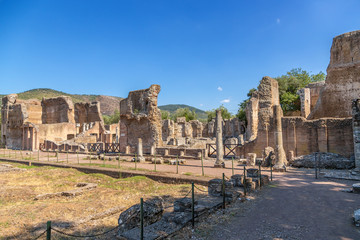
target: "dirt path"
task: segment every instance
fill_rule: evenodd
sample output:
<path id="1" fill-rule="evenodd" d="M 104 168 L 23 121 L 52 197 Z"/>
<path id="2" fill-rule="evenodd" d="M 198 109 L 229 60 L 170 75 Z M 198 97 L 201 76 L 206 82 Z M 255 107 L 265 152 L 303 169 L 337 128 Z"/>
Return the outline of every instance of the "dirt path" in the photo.
<path id="1" fill-rule="evenodd" d="M 342 192 L 339 189 L 350 187 L 353 182 L 349 181 L 334 181 L 326 179 L 321 179 L 315 180 L 313 171 L 293 169 L 262 190 L 255 200 L 246 202 L 241 204 L 236 204 L 226 211 L 229 217 L 220 224 L 209 224 L 208 229 L 204 228 L 200 230 L 195 231 L 196 238 L 213 239 L 314 239 L 322 239 L 326 240 L 335 239 L 360 239 L 360 231 L 353 226 L 352 221 L 352 214 L 354 210 L 360 208 L 360 195 Z M 222 214 L 217 215 L 213 217 L 221 218 Z"/>

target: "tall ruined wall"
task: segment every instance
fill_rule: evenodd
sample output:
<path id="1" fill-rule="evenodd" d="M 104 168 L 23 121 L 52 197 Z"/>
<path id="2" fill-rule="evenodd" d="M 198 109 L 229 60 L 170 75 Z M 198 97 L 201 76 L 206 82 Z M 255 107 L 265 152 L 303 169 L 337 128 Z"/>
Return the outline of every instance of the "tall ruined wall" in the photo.
<path id="1" fill-rule="evenodd" d="M 352 116 L 352 109 L 351 104 L 353 99 L 357 99 L 360 95 L 360 31 L 355 31 L 340 35 L 334 38 L 331 49 L 330 62 L 327 69 L 327 75 L 324 87 L 321 92 L 318 100 L 314 109 L 309 116 L 308 119 L 315 119 L 327 117 L 336 117 L 340 118 Z"/>
<path id="2" fill-rule="evenodd" d="M 67 140 L 69 135 L 75 136 L 76 134 L 76 128 L 75 124 L 71 123 L 55 123 L 53 124 L 42 124 L 38 126 L 39 130 L 39 142 L 42 143 L 46 140 L 50 140 L 56 142 L 64 141 Z"/>
<path id="3" fill-rule="evenodd" d="M 75 122 L 81 124 L 86 123 L 97 122 L 97 121 L 101 122 L 103 121 L 102 116 L 100 110 L 100 103 L 98 102 L 92 102 L 90 103 L 75 103 L 74 107 L 75 109 Z"/>
<path id="4" fill-rule="evenodd" d="M 22 127 L 25 123 L 29 123 L 29 122 L 37 124 L 41 123 L 41 108 L 40 101 L 36 100 L 19 100 L 17 94 L 11 94 L 6 96 L 2 100 L 3 105 L 1 113 L 2 119 L 1 131 L 2 135 L 1 138 L 3 143 L 6 143 L 6 146 L 10 148 L 15 148 L 19 149 L 22 148 L 23 135 L 23 131 Z"/>
<path id="5" fill-rule="evenodd" d="M 74 106 L 72 101 L 70 97 L 64 96 L 60 97 L 52 98 L 44 98 L 41 103 L 42 105 L 42 123 L 45 124 L 64 123 L 62 122 L 69 123 L 75 123 L 74 118 Z"/>
<path id="6" fill-rule="evenodd" d="M 125 144 L 122 145 L 123 149 L 127 145 L 135 147 L 137 144 L 138 138 L 142 138 L 143 142 L 143 145 L 148 147 L 153 145 L 162 146 L 162 128 L 161 113 L 157 106 L 157 98 L 160 91 L 160 85 L 152 85 L 147 89 L 129 92 L 128 97 L 120 101 L 120 142 Z"/>
<path id="7" fill-rule="evenodd" d="M 354 153 L 353 146 L 352 118 L 329 118 L 313 120 L 307 120 L 302 117 L 282 117 L 282 126 L 284 149 L 287 156 L 289 159 L 289 151 L 293 151 L 295 156 L 306 155 L 315 152 L 330 152 L 339 154 L 349 158 Z M 240 155 L 246 156 L 247 153 L 255 153 L 260 157 L 262 156 L 262 152 L 264 149 L 263 141 L 253 141 L 240 148 Z M 273 147 L 271 140 L 269 146 Z"/>

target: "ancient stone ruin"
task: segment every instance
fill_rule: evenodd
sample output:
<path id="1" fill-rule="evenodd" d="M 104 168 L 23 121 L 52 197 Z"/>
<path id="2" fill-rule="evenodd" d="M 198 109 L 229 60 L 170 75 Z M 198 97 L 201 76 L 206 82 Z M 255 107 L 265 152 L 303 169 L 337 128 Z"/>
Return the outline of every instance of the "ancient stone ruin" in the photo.
<path id="1" fill-rule="evenodd" d="M 100 111 L 100 105 L 98 102 L 86 103 L 73 103 L 71 98 L 65 96 L 53 98 L 45 98 L 41 101 L 37 100 L 20 100 L 16 94 L 11 94 L 6 96 L 2 100 L 2 121 L 1 130 L 2 134 L 1 139 L 7 148 L 29 150 L 35 150 L 39 149 L 41 144 L 47 149 L 51 149 L 62 144 L 71 145 L 75 146 L 78 150 L 85 149 L 84 144 L 100 142 L 112 142 L 117 134 L 114 126 L 108 126 L 108 130 L 104 125 Z"/>
<path id="2" fill-rule="evenodd" d="M 249 158 L 248 163 L 253 166 L 259 158 L 263 160 L 263 166 L 269 166 L 270 162 L 274 165 L 275 169 L 282 170 L 296 159 L 298 164 L 304 162 L 298 158 L 317 152 L 338 154 L 348 159 L 354 159 L 357 169 L 360 164 L 359 124 L 360 116 L 359 98 L 360 94 L 360 30 L 335 37 L 332 44 L 330 61 L 325 82 L 312 83 L 298 91 L 301 102 L 301 112 L 296 116 L 284 116 L 280 105 L 278 82 L 270 77 L 263 77 L 256 91 L 252 93 L 246 108 L 247 125 L 237 119 L 223 120 L 218 110 L 216 118 L 207 123 L 196 120 L 188 121 L 184 118 L 173 120 L 162 120 L 160 111 L 157 106 L 157 99 L 160 92 L 160 85 L 152 85 L 147 89 L 131 91 L 126 99 L 120 100 L 120 123 L 104 127 L 99 103 L 73 103 L 69 97 L 61 97 L 38 100 L 20 100 L 15 93 L 3 98 L 2 115 L 2 141 L 9 148 L 37 150 L 42 143 L 47 147 L 86 149 L 86 144 L 101 143 L 118 143 L 114 151 L 132 155 L 137 154 L 137 160 L 145 161 L 147 156 L 166 158 L 174 158 L 178 156 L 184 159 L 189 158 L 216 157 L 215 167 L 223 167 L 227 158 Z M 310 157 L 303 159 L 314 159 Z"/>

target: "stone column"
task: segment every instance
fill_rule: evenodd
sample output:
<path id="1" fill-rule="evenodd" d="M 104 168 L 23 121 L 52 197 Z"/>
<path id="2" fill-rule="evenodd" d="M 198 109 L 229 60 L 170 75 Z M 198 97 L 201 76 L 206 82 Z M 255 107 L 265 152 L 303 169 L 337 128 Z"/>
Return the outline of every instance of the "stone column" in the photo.
<path id="1" fill-rule="evenodd" d="M 156 151 L 156 146 L 154 143 L 151 147 L 150 151 L 150 155 L 153 156 L 155 155 Z"/>
<path id="2" fill-rule="evenodd" d="M 353 100 L 352 104 L 353 128 L 353 136 L 354 146 L 355 166 L 355 171 L 356 171 L 360 172 L 360 99 L 355 99 L 357 100 Z"/>
<path id="3" fill-rule="evenodd" d="M 305 88 L 298 90 L 297 93 L 300 97 L 301 105 L 301 116 L 305 118 L 307 118 L 310 113 L 311 100 L 310 89 L 311 88 Z"/>
<path id="4" fill-rule="evenodd" d="M 223 158 L 223 147 L 222 122 L 221 110 L 217 108 L 216 113 L 216 153 L 217 159 L 215 163 L 214 167 L 219 168 L 224 168 L 225 166 L 225 164 Z"/>
<path id="5" fill-rule="evenodd" d="M 286 169 L 285 164 L 287 163 L 286 156 L 283 146 L 282 126 L 282 121 L 281 123 L 282 115 L 282 110 L 280 105 L 276 105 L 274 106 L 275 120 L 275 134 L 274 132 L 275 138 L 275 154 L 276 158 L 275 161 L 274 170 L 279 171 L 283 171 Z"/>
<path id="6" fill-rule="evenodd" d="M 143 150 L 142 139 L 140 138 L 138 138 L 137 154 L 137 160 L 140 162 L 145 162 L 145 158 L 143 156 Z"/>
<path id="7" fill-rule="evenodd" d="M 327 129 L 326 120 L 321 120 L 320 122 L 320 126 L 317 130 L 318 136 L 318 146 L 319 152 L 328 152 L 328 138 Z"/>
<path id="8" fill-rule="evenodd" d="M 130 154 L 130 147 L 128 144 L 125 148 L 125 154 Z"/>

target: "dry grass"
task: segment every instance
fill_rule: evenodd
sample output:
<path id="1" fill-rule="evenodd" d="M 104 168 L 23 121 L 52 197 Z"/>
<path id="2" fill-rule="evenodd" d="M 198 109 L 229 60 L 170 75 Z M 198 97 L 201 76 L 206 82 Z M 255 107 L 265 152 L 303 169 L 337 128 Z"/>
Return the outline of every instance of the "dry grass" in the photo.
<path id="1" fill-rule="evenodd" d="M 79 234 L 101 232 L 116 226 L 118 217 L 120 212 L 101 219 L 78 224 L 81 220 L 86 219 L 90 216 L 104 212 L 109 209 L 116 207 L 122 206 L 126 209 L 134 204 L 138 203 L 141 196 L 145 199 L 155 196 L 166 196 L 167 201 L 171 201 L 175 198 L 181 197 L 189 191 L 191 185 L 178 185 L 159 183 L 145 177 L 136 177 L 121 179 L 116 179 L 100 174 L 86 174 L 73 169 L 68 169 L 49 167 L 30 167 L 19 164 L 11 164 L 17 167 L 27 168 L 27 171 L 19 172 L 0 173 L 0 239 L 6 239 L 16 235 L 16 239 L 30 239 L 36 236 L 44 230 L 48 220 L 51 220 L 56 227 L 65 229 L 65 231 Z M 52 193 L 74 189 L 76 184 L 80 182 L 97 183 L 98 187 L 79 196 L 72 198 L 68 198 L 64 197 L 52 199 L 35 201 L 34 197 L 40 194 Z"/>

